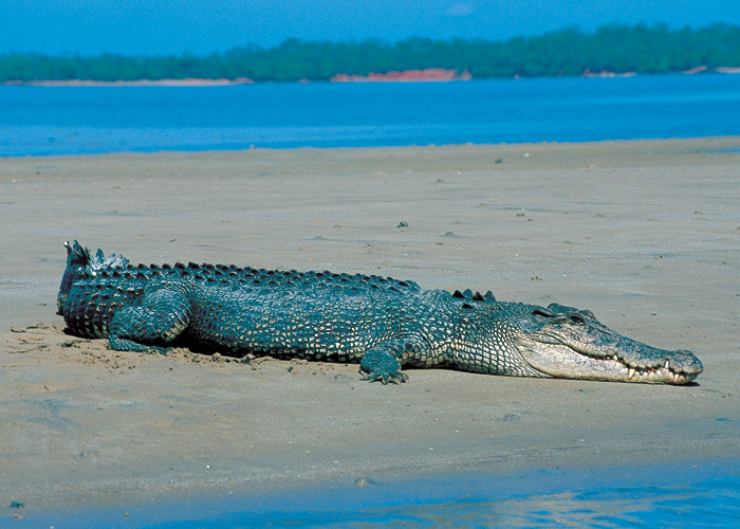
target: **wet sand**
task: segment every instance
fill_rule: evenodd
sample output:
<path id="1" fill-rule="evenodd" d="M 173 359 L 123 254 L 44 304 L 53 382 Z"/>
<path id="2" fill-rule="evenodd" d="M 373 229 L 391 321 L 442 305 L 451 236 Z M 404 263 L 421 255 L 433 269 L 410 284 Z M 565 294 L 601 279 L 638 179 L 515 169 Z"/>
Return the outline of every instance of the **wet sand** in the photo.
<path id="1" fill-rule="evenodd" d="M 268 151 L 0 159 L 0 439 L 0 508 L 21 499 L 25 513 L 60 507 L 125 504 L 191 494 L 260 491 L 329 482 L 346 483 L 471 470 L 506 473 L 529 468 L 600 467 L 737 458 L 740 439 L 740 317 L 740 137 L 696 140 L 419 148 Z M 275 268 L 318 269 L 388 275 L 416 280 L 425 288 L 493 290 L 500 299 L 546 304 L 554 301 L 589 309 L 614 329 L 661 347 L 694 349 L 706 366 L 696 386 L 682 387 L 507 378 L 440 370 L 411 370 L 409 384 L 387 387 L 362 381 L 355 365 L 259 360 L 247 365 L 180 351 L 168 358 L 107 351 L 103 343 L 65 335 L 54 300 L 66 257 L 61 242 L 75 237 L 87 246 L 123 253 L 135 262 L 209 261 Z"/>

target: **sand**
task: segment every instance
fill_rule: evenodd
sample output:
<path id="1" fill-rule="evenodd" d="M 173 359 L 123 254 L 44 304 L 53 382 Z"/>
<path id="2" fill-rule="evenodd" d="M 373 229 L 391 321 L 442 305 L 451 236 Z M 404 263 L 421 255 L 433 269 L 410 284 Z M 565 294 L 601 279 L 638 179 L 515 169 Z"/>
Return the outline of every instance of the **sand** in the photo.
<path id="1" fill-rule="evenodd" d="M 25 502 L 27 512 L 70 506 L 129 504 L 175 496 L 257 491 L 332 482 L 346 483 L 472 470 L 507 473 L 530 468 L 591 467 L 672 462 L 679 466 L 738 457 L 740 442 L 740 288 L 740 138 L 694 140 L 493 146 L 184 153 L 0 159 L 0 494 L 0 509 L 17 499 Z M 497 377 L 442 370 L 412 370 L 408 384 L 387 387 L 362 381 L 354 365 L 263 360 L 244 365 L 182 351 L 166 357 L 107 351 L 103 343 L 64 335 L 62 319 L 55 315 L 55 297 L 65 258 L 62 241 L 75 238 L 87 246 L 123 253 L 136 262 L 210 261 L 266 267 L 362 272 L 414 279 L 427 288 L 492 289 L 500 299 L 546 304 L 554 301 L 593 310 L 602 321 L 624 333 L 665 348 L 692 348 L 706 366 L 697 386 L 679 387 Z"/>

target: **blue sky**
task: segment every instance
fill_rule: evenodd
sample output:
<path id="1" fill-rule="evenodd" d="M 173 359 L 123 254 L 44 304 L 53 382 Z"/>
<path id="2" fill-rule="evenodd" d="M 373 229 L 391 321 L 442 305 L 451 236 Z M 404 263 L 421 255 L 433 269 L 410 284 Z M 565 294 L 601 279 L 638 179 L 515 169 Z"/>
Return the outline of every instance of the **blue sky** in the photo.
<path id="1" fill-rule="evenodd" d="M 289 37 L 311 40 L 352 40 L 376 38 L 392 41 L 411 36 L 442 38 L 460 36 L 498 39 L 545 32 L 569 25 L 575 25 L 588 30 L 609 22 L 663 22 L 673 26 L 701 26 L 715 22 L 740 24 L 740 0 L 371 0 L 4 0 L 0 0 L 0 52 L 29 51 L 52 54 L 71 53 L 92 54 L 111 52 L 128 54 L 207 53 L 247 44 L 274 45 Z"/>

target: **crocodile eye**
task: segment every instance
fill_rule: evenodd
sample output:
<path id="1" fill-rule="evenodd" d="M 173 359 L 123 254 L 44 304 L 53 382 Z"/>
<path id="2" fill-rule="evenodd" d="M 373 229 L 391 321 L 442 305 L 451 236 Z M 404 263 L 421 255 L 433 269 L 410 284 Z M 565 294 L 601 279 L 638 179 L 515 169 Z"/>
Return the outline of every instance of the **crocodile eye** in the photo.
<path id="1" fill-rule="evenodd" d="M 532 310 L 531 314 L 537 316 L 542 316 L 546 317 L 551 318 L 555 316 L 555 313 L 552 312 L 546 309 L 539 307 Z"/>
<path id="2" fill-rule="evenodd" d="M 586 320 L 582 315 L 578 314 L 572 314 L 570 315 L 569 316 L 569 320 L 573 323 L 579 324 L 580 325 L 584 325 L 586 322 Z"/>

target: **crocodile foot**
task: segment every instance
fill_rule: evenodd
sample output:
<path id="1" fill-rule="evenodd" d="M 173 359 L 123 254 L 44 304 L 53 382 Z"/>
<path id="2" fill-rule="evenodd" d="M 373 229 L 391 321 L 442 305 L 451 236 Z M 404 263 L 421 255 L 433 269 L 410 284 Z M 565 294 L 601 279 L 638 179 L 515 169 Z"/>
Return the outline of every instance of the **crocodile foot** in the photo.
<path id="1" fill-rule="evenodd" d="M 152 354 L 159 354 L 165 356 L 174 348 L 155 345 L 142 344 L 128 339 L 118 337 L 111 335 L 108 343 L 109 349 L 117 351 L 138 352 Z"/>
<path id="2" fill-rule="evenodd" d="M 401 372 L 401 368 L 397 359 L 387 352 L 380 350 L 372 350 L 365 353 L 360 364 L 360 372 L 364 374 L 366 379 L 370 382 L 379 381 L 384 385 L 390 382 L 396 384 L 404 383 L 408 380 L 408 376 Z"/>

